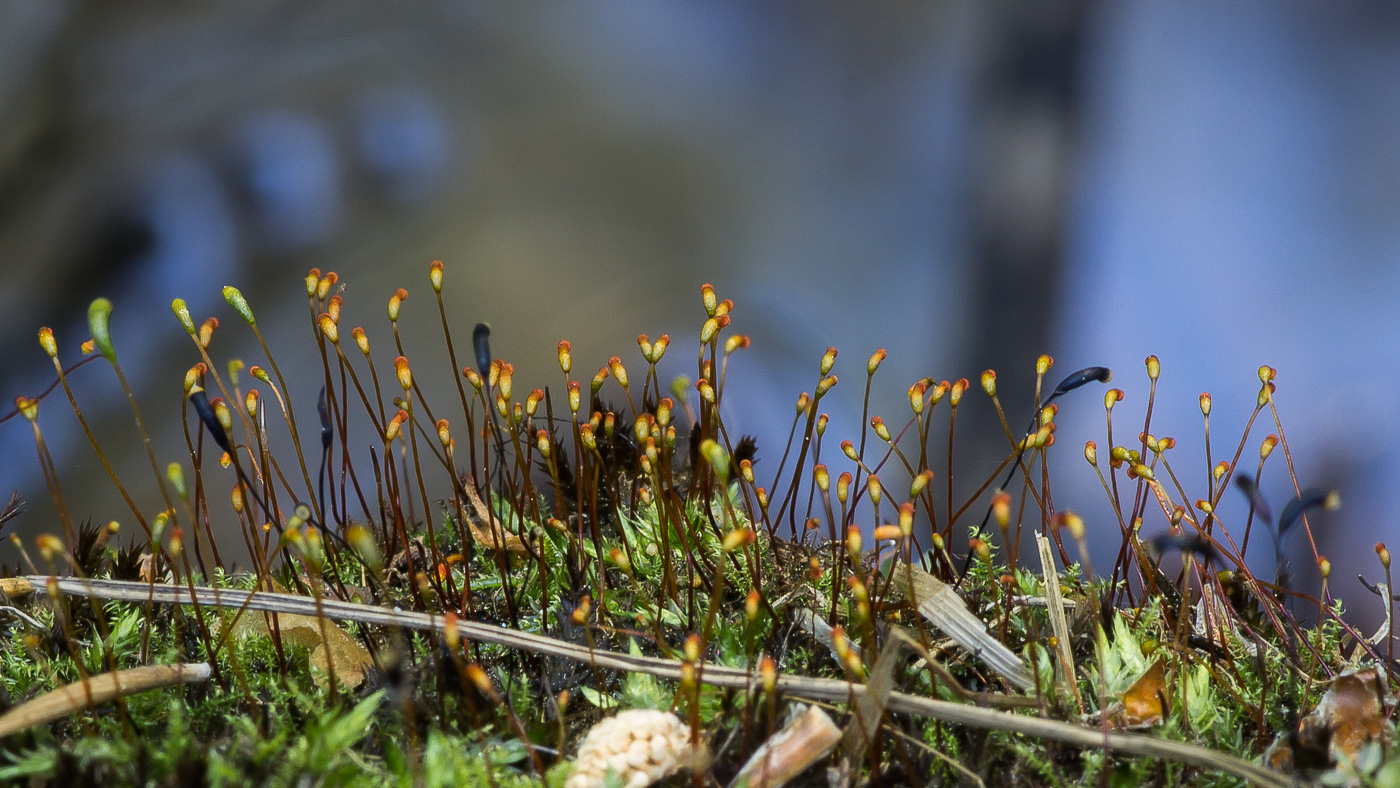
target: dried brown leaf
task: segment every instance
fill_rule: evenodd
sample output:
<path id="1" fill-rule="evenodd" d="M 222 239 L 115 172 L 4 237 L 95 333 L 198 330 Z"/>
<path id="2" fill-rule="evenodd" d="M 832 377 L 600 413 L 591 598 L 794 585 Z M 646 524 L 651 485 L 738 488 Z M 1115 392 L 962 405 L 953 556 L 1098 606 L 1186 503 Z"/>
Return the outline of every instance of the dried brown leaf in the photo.
<path id="1" fill-rule="evenodd" d="M 1332 685 L 1320 700 L 1313 713 L 1319 717 L 1329 734 L 1328 752 L 1334 762 L 1340 761 L 1343 756 L 1354 760 L 1363 746 L 1372 741 L 1380 741 L 1388 745 L 1394 736 L 1393 727 L 1385 720 L 1381 693 L 1383 684 L 1374 667 L 1345 673 L 1334 680 Z"/>
<path id="2" fill-rule="evenodd" d="M 1164 703 L 1167 693 L 1165 663 L 1159 659 L 1123 693 L 1120 699 L 1121 708 L 1115 708 L 1116 714 L 1110 713 L 1110 721 L 1116 727 L 1129 727 L 1154 725 L 1161 722 L 1166 710 Z"/>
<path id="3" fill-rule="evenodd" d="M 140 557 L 139 562 L 139 578 L 142 582 L 151 583 L 155 582 L 156 568 L 156 557 L 151 553 L 147 552 L 143 552 Z"/>
<path id="4" fill-rule="evenodd" d="M 477 493 L 469 486 L 462 486 L 473 511 L 469 514 L 465 506 L 460 507 L 459 515 L 463 520 L 474 541 L 492 550 L 501 550 L 503 545 L 505 550 L 510 553 L 525 554 L 529 551 L 519 536 L 508 532 L 485 504 Z M 477 525 L 477 519 L 488 525 L 485 529 Z"/>
<path id="5" fill-rule="evenodd" d="M 1375 667 L 1345 672 L 1336 678 L 1311 712 L 1301 718 L 1294 729 L 1281 732 L 1265 753 L 1265 763 L 1276 770 L 1289 771 L 1302 767 L 1317 768 L 1342 765 L 1354 761 L 1364 746 L 1376 740 L 1388 748 L 1395 740 L 1395 727 L 1384 717 L 1383 678 Z"/>
<path id="6" fill-rule="evenodd" d="M 754 752 L 730 784 L 730 788 L 778 788 L 799 775 L 831 752 L 841 738 L 841 731 L 820 707 L 810 706 L 769 739 Z"/>

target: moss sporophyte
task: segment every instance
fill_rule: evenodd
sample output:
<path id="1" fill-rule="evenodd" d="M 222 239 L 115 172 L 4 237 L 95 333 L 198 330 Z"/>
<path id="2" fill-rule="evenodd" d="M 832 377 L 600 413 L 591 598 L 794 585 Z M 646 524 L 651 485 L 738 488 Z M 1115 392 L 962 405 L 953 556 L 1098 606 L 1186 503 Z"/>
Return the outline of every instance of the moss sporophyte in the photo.
<path id="1" fill-rule="evenodd" d="M 102 784 L 644 785 L 654 780 L 757 786 L 793 784 L 1291 784 L 1298 779 L 1400 786 L 1400 759 L 1392 759 L 1394 666 L 1389 624 L 1373 637 L 1354 631 L 1327 590 L 1332 564 L 1316 550 L 1309 513 L 1337 504 L 1334 493 L 1297 486 L 1276 520 L 1257 482 L 1288 450 L 1268 366 L 1246 428 L 1219 462 L 1211 453 L 1211 397 L 1200 395 L 1206 474 L 1180 474 L 1151 416 L 1162 364 L 1148 356 L 1144 413 L 1124 425 L 1124 390 L 1102 392 L 1102 435 L 1069 452 L 1075 471 L 1097 482 L 1112 510 L 1107 521 L 1057 508 L 1048 470 L 1061 408 L 1098 409 L 1089 389 L 1110 383 L 1109 370 L 1092 366 L 1054 381 L 1050 356 L 1038 358 L 1029 412 L 1002 403 L 994 371 L 969 380 L 914 380 L 904 413 L 869 412 L 885 349 L 867 357 L 862 420 L 833 451 L 822 401 L 839 384 L 835 347 L 816 360 L 781 447 L 765 447 L 725 425 L 729 361 L 749 346 L 739 307 L 704 285 L 697 353 L 671 378 L 671 336 L 637 336 L 640 363 L 620 354 L 577 376 L 573 344 L 559 341 L 553 382 L 524 392 L 512 364 L 493 356 L 486 324 L 473 328 L 470 352 L 459 355 L 442 293 L 449 277 L 438 261 L 428 269 L 437 315 L 402 288 L 388 298 L 389 352 L 373 351 L 365 328 L 340 329 L 350 311 L 336 274 L 311 270 L 303 284 L 319 365 L 283 372 L 242 292 L 223 288 L 233 314 L 198 320 L 179 299 L 171 307 L 191 344 L 180 404 L 151 414 L 183 425 L 183 446 L 153 442 L 111 329 L 112 303 L 94 301 L 82 358 L 66 358 L 50 329 L 38 336 L 55 369 L 55 385 L 17 398 L 6 429 L 30 428 L 52 508 L 8 498 L 0 525 L 42 530 L 35 540 L 12 539 L 21 566 L 2 573 L 0 777 L 7 782 L 81 780 Z M 114 377 L 149 467 L 115 467 L 84 413 L 72 377 Z M 957 412 L 989 406 L 1000 424 L 1004 460 L 968 495 L 955 486 Z M 42 429 L 60 388 L 107 480 L 75 477 L 55 462 Z M 110 482 L 125 508 L 85 519 L 70 510 L 65 488 Z M 441 347 L 405 347 L 399 324 L 418 319 L 441 323 Z M 215 358 L 216 336 L 246 330 L 259 350 L 257 359 Z M 1272 576 L 1259 577 L 1245 557 L 1254 531 L 1276 546 Z M 1377 544 L 1376 587 L 1392 614 L 1389 550 Z M 1284 542 L 1305 537 L 1313 566 L 1289 565 Z M 451 365 L 451 385 L 424 388 L 439 364 Z M 1315 597 L 1297 589 L 1316 570 L 1323 584 Z M 1256 436 L 1259 416 L 1276 431 Z"/>

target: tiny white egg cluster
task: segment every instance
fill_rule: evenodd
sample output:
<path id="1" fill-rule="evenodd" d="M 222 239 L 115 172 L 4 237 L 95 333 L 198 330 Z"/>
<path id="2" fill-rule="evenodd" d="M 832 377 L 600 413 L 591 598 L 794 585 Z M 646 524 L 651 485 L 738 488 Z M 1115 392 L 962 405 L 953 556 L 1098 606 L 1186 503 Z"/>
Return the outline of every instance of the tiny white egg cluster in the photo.
<path id="1" fill-rule="evenodd" d="M 697 756 L 690 743 L 690 729 L 674 714 L 656 710 L 627 710 L 593 725 L 581 745 L 574 770 L 566 784 L 566 788 L 604 788 L 609 768 L 621 777 L 626 788 L 643 788 L 695 763 Z"/>

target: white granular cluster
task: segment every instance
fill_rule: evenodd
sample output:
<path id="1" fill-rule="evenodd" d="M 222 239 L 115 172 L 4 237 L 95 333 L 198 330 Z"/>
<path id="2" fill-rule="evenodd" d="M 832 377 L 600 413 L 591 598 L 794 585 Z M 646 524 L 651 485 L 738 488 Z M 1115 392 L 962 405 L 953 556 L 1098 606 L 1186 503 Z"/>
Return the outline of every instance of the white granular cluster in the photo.
<path id="1" fill-rule="evenodd" d="M 690 745 L 690 729 L 675 714 L 654 710 L 628 710 L 598 723 L 591 728 L 580 747 L 574 770 L 566 784 L 566 788 L 604 788 L 609 768 L 621 777 L 626 788 L 643 788 L 697 762 L 697 754 Z"/>

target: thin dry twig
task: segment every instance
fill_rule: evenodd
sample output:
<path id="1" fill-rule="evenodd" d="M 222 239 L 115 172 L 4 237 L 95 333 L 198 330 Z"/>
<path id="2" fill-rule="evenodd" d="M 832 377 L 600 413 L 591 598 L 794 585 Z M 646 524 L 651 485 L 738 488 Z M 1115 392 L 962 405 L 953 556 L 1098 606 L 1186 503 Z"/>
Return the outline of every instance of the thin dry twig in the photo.
<path id="1" fill-rule="evenodd" d="M 58 688 L 35 698 L 0 716 L 0 738 L 52 721 L 85 708 L 91 708 L 117 698 L 152 689 L 184 683 L 203 682 L 211 676 L 211 669 L 208 663 L 183 664 L 146 666 L 93 676 Z"/>

